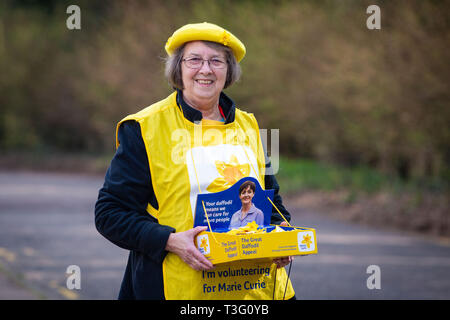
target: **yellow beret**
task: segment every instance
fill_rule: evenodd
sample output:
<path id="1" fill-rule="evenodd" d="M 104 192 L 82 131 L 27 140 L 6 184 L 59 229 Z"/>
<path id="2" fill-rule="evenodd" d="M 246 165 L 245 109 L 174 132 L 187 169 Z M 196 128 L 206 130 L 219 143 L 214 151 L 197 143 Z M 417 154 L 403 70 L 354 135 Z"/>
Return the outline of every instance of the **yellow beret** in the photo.
<path id="1" fill-rule="evenodd" d="M 187 42 L 201 40 L 216 42 L 231 48 L 237 61 L 240 62 L 245 55 L 246 51 L 244 44 L 236 37 L 228 31 L 221 27 L 211 23 L 203 22 L 205 23 L 188 24 L 175 31 L 171 37 L 166 42 L 165 49 L 169 56 L 173 54 L 178 47 Z"/>

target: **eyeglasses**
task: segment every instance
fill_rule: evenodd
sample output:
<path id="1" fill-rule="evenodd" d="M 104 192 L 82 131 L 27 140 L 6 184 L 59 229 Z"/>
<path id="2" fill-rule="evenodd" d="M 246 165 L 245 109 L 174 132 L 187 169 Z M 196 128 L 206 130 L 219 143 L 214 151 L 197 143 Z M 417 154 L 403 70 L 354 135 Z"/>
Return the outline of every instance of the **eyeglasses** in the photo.
<path id="1" fill-rule="evenodd" d="M 200 69 L 203 65 L 204 62 L 207 61 L 210 68 L 217 69 L 222 69 L 226 67 L 227 63 L 218 58 L 204 59 L 193 57 L 194 58 L 189 58 L 181 60 L 185 62 L 186 66 L 192 69 Z"/>

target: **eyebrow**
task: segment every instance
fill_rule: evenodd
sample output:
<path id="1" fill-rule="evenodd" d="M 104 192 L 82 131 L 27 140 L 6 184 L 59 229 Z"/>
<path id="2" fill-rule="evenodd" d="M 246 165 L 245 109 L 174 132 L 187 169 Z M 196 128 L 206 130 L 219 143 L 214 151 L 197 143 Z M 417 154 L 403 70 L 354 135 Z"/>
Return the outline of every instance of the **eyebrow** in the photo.
<path id="1" fill-rule="evenodd" d="M 185 55 L 187 56 L 185 57 L 202 57 L 202 55 L 201 54 L 193 53 L 189 53 Z M 211 58 L 209 59 L 214 58 L 220 58 L 225 59 L 225 57 L 223 57 L 219 54 L 215 54 L 208 58 Z"/>

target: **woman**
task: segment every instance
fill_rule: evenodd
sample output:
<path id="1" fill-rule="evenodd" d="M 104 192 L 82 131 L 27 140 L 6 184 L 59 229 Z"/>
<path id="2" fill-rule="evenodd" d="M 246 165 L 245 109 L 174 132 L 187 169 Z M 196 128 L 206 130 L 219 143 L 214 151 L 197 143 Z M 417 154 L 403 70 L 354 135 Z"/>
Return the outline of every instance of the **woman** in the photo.
<path id="1" fill-rule="evenodd" d="M 242 205 L 241 209 L 234 213 L 232 216 L 230 224 L 229 229 L 233 229 L 242 227 L 253 221 L 259 225 L 264 225 L 264 214 L 260 209 L 256 208 L 252 201 L 255 194 L 256 186 L 252 181 L 246 181 L 239 187 L 239 197 L 241 201 Z"/>
<path id="2" fill-rule="evenodd" d="M 233 101 L 221 91 L 239 79 L 240 73 L 239 61 L 245 56 L 245 47 L 236 37 L 221 27 L 207 23 L 187 25 L 175 31 L 166 44 L 167 59 L 166 66 L 166 76 L 175 91 L 168 97 L 118 122 L 116 136 L 117 150 L 108 170 L 95 207 L 95 222 L 98 231 L 112 242 L 130 252 L 118 299 L 260 299 L 272 298 L 272 292 L 279 298 L 284 288 L 282 268 L 271 272 L 267 279 L 276 278 L 275 290 L 268 284 L 265 289 L 239 292 L 216 292 L 211 282 L 211 293 L 201 287 L 203 271 L 212 269 L 213 265 L 196 249 L 193 238 L 207 227 L 193 227 L 193 210 L 198 192 L 224 190 L 244 176 L 252 176 L 258 179 L 265 188 L 275 189 L 274 202 L 288 220 L 290 215 L 283 206 L 281 198 L 278 194 L 278 185 L 273 175 L 265 175 L 265 159 L 260 137 L 245 132 L 259 132 L 257 123 L 253 116 L 236 108 Z M 275 260 L 276 266 L 281 267 L 290 262 L 289 257 Z M 271 223 L 280 223 L 283 219 L 274 213 Z M 295 295 L 290 285 L 287 299 Z M 225 284 L 234 279 L 220 279 Z M 215 266 L 215 271 L 223 266 Z"/>

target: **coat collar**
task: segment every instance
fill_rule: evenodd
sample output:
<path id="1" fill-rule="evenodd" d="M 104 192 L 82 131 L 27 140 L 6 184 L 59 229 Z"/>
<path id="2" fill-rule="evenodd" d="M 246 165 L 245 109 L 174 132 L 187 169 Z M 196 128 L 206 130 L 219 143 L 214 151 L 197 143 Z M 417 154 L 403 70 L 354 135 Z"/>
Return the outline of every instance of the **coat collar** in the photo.
<path id="1" fill-rule="evenodd" d="M 176 98 L 177 104 L 180 109 L 183 113 L 185 118 L 192 122 L 202 121 L 202 113 L 199 111 L 193 108 L 186 103 L 183 98 L 183 94 L 181 90 L 177 89 L 177 94 Z M 225 124 L 233 122 L 235 118 L 235 110 L 236 108 L 233 100 L 226 95 L 225 93 L 221 92 L 219 99 L 219 105 L 221 106 L 225 116 Z"/>

